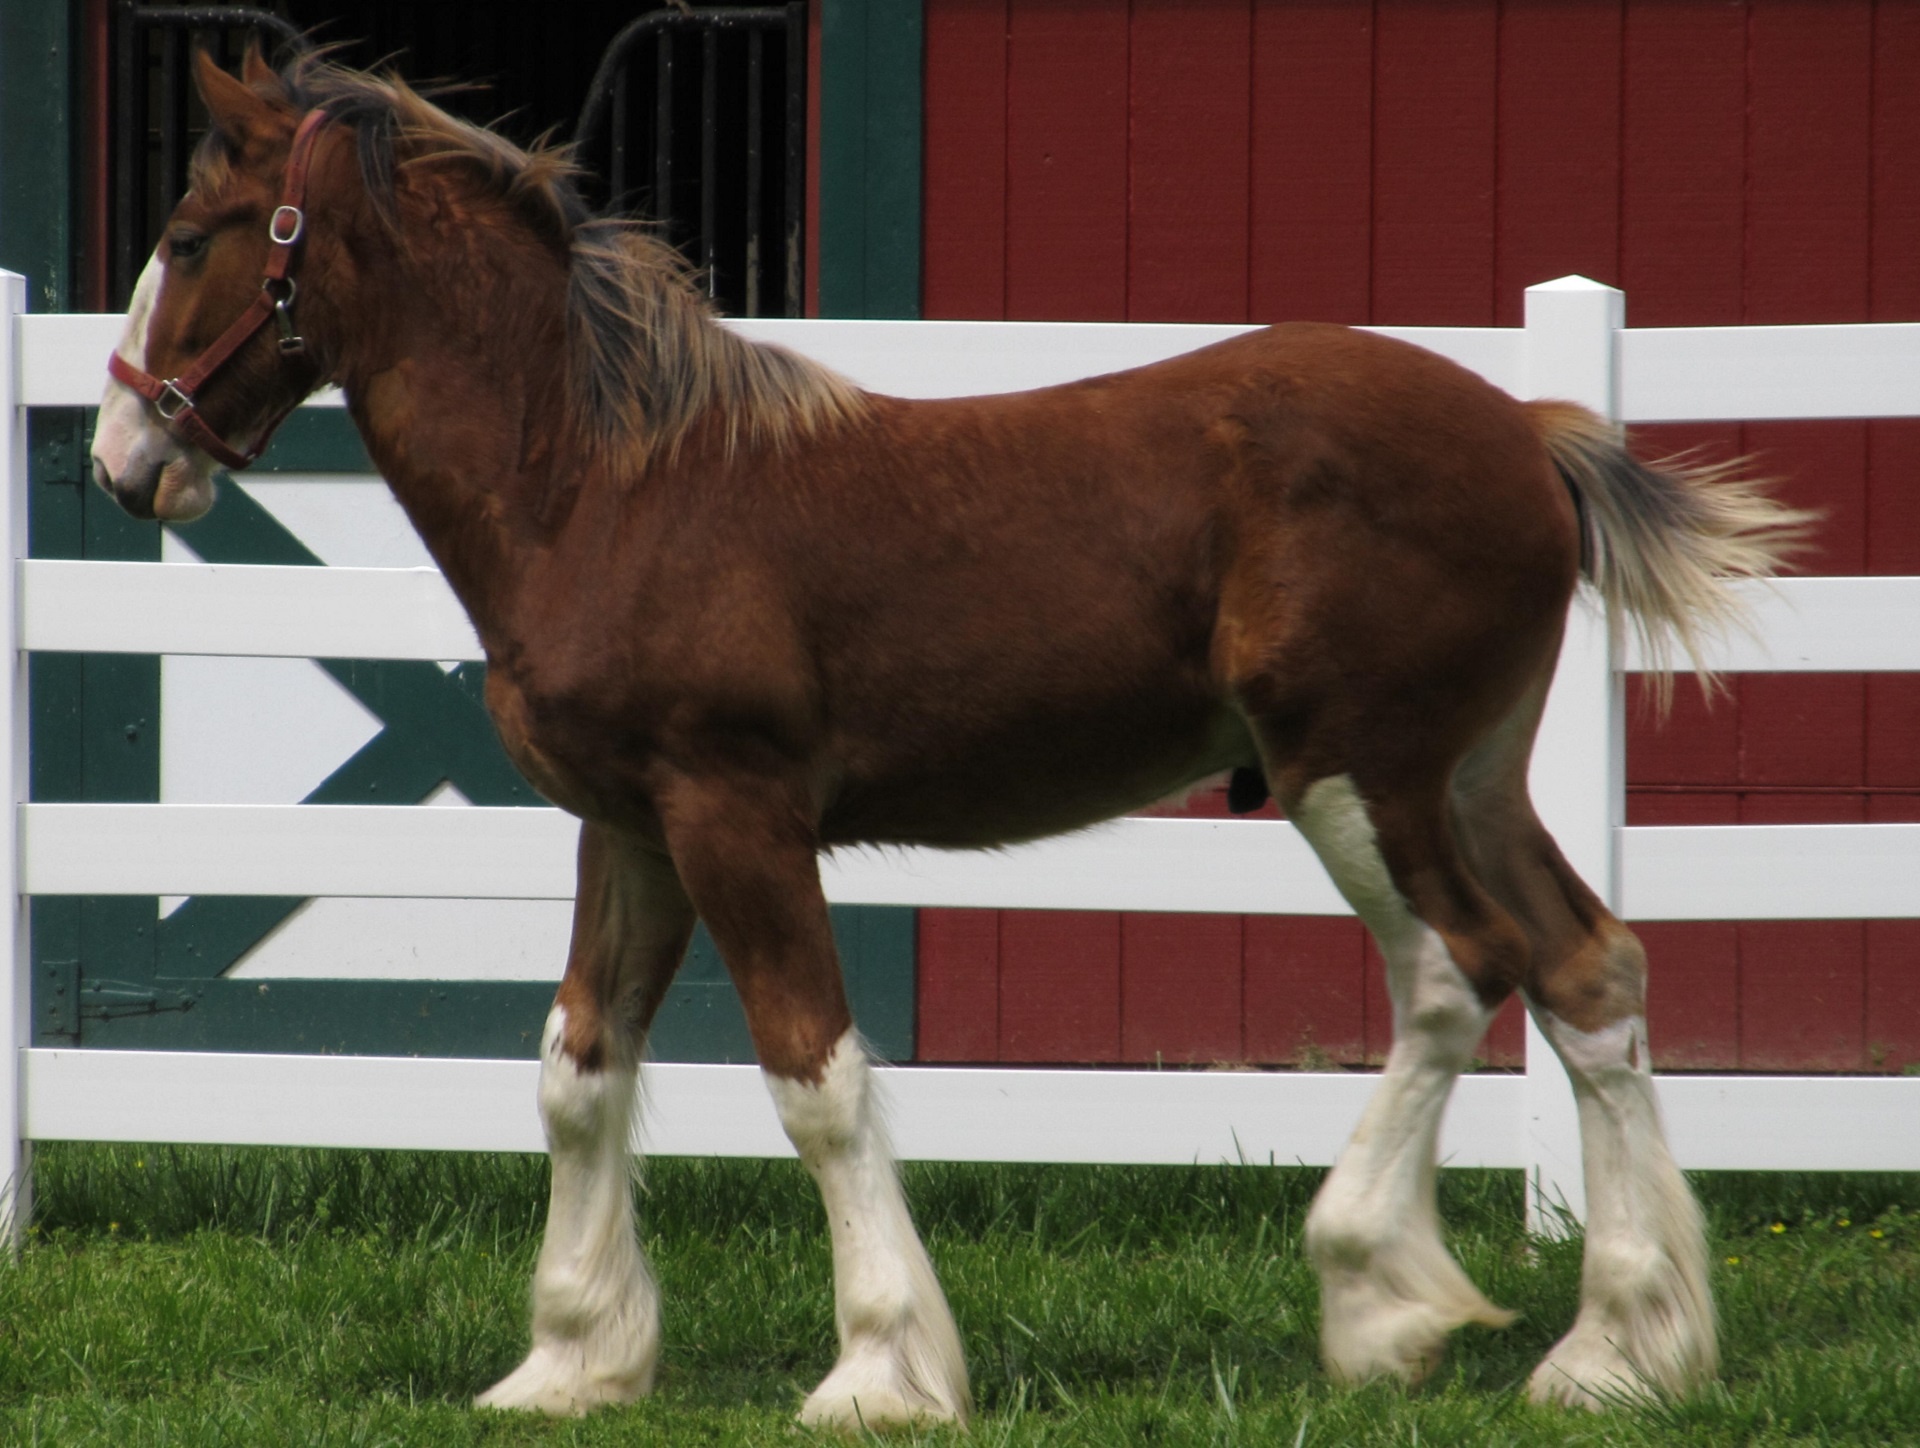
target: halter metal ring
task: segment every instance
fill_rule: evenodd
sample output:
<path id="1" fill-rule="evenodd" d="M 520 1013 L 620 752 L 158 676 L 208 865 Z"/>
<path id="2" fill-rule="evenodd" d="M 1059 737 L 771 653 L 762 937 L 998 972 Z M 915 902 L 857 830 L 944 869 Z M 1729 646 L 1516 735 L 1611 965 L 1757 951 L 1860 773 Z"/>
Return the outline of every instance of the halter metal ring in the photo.
<path id="1" fill-rule="evenodd" d="M 161 396 L 155 399 L 155 407 L 162 419 L 170 422 L 194 407 L 193 399 L 177 385 L 177 379 L 170 379 L 163 382 Z M 170 400 L 173 404 L 172 411 L 167 410 Z"/>
<path id="2" fill-rule="evenodd" d="M 304 215 L 300 207 L 285 204 L 277 206 L 269 222 L 269 236 L 271 241 L 279 245 L 290 245 L 299 239 L 304 229 Z M 286 233 L 282 234 L 283 218 L 291 218 Z"/>
<path id="3" fill-rule="evenodd" d="M 290 308 L 297 296 L 298 288 L 296 280 L 292 277 L 272 278 L 263 279 L 262 288 L 274 301 L 275 307 L 283 309 Z M 278 294 L 275 287 L 284 287 L 285 291 L 284 296 Z"/>

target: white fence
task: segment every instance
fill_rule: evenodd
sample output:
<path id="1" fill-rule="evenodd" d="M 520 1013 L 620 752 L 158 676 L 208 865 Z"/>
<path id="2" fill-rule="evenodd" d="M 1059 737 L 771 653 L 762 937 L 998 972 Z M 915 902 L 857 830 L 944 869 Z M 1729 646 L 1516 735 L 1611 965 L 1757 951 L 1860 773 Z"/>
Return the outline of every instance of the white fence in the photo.
<path id="1" fill-rule="evenodd" d="M 1 274 L 11 345 L 0 350 L 11 588 L 0 589 L 0 631 L 14 643 L 0 710 L 12 729 L 6 776 L 18 828 L 0 833 L 13 964 L 0 1022 L 17 1067 L 0 1073 L 0 1182 L 17 1179 L 32 1138 L 541 1150 L 533 1062 L 126 1052 L 30 1048 L 25 897 L 39 892 L 562 899 L 572 896 L 572 823 L 552 810 L 319 806 L 26 804 L 26 652 L 38 650 L 450 660 L 480 657 L 471 630 L 434 572 L 26 560 L 25 409 L 95 403 L 119 317 L 26 317 L 22 279 Z M 1578 607 L 1533 769 L 1539 807 L 1578 869 L 1629 920 L 1920 917 L 1920 825 L 1624 828 L 1622 676 L 1636 661 L 1610 659 L 1602 621 Z M 1920 416 L 1920 325 L 1625 330 L 1622 293 L 1572 277 L 1528 290 L 1524 329 L 1382 328 L 1451 356 L 1519 395 L 1571 397 L 1626 421 Z M 887 1071 L 899 1151 L 908 1158 L 1085 1162 L 1332 1161 L 1374 1081 L 1367 1074 L 923 1068 Z M 824 867 L 829 897 L 843 903 L 1214 912 L 1345 913 L 1345 907 L 1289 824 L 1257 821 L 1132 820 L 998 854 L 842 851 Z M 1170 356 L 1247 328 L 1006 323 L 751 322 L 738 327 L 816 356 L 874 389 L 909 396 L 959 395 L 1052 383 Z M 1679 1162 L 1695 1169 L 1920 1169 L 1920 1078 L 1661 1077 L 1660 1092 Z M 1729 670 L 1920 671 L 1920 578 L 1790 580 L 1754 594 L 1758 637 L 1728 639 L 1716 660 Z M 1572 1098 L 1558 1065 L 1530 1025 L 1526 1073 L 1463 1079 L 1442 1142 L 1451 1164 L 1527 1169 L 1548 1199 L 1582 1200 Z M 646 1145 L 663 1154 L 770 1155 L 789 1151 L 752 1067 L 657 1065 L 647 1073 Z"/>

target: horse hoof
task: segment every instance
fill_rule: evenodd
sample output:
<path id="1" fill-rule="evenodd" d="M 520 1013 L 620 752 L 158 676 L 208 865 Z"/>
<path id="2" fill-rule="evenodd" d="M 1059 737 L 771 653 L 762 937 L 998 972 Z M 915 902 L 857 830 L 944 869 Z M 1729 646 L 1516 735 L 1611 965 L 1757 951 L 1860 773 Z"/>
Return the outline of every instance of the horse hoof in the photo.
<path id="1" fill-rule="evenodd" d="M 1650 1400 L 1654 1395 L 1653 1384 L 1610 1342 L 1596 1336 L 1575 1333 L 1562 1340 L 1536 1368 L 1529 1379 L 1529 1397 L 1533 1402 L 1596 1412 Z"/>
<path id="2" fill-rule="evenodd" d="M 1638 1343 L 1626 1325 L 1603 1320 L 1578 1323 L 1549 1353 L 1530 1376 L 1529 1396 L 1535 1402 L 1596 1411 L 1649 1402 L 1663 1395 L 1682 1395 L 1712 1376 L 1718 1359 L 1710 1335 L 1702 1337 L 1669 1330 L 1661 1334 L 1645 1334 L 1654 1340 Z M 1634 1348 L 1633 1354 L 1622 1350 L 1622 1342 Z"/>
<path id="3" fill-rule="evenodd" d="M 1330 1378 L 1344 1386 L 1354 1386 L 1389 1378 L 1412 1388 L 1425 1380 L 1444 1358 L 1450 1333 L 1458 1322 L 1424 1303 L 1403 1302 L 1377 1308 L 1357 1330 L 1328 1336 L 1323 1343 L 1323 1359 Z"/>
<path id="4" fill-rule="evenodd" d="M 475 1408 L 536 1413 L 557 1417 L 582 1417 L 597 1407 L 629 1403 L 644 1395 L 650 1386 L 651 1373 L 594 1374 L 586 1371 L 578 1350 L 566 1352 L 538 1345 L 518 1368 L 474 1400 Z"/>
<path id="5" fill-rule="evenodd" d="M 854 1436 L 872 1430 L 919 1426 L 942 1422 L 965 1422 L 969 1405 L 965 1380 L 959 1383 L 923 1384 L 890 1358 L 861 1354 L 844 1357 L 804 1403 L 798 1416 L 802 1425 L 834 1429 Z"/>
<path id="6" fill-rule="evenodd" d="M 1378 1379 L 1395 1379 L 1410 1387 L 1423 1382 L 1443 1360 L 1451 1333 L 1470 1322 L 1496 1328 L 1508 1326 L 1514 1315 L 1491 1304 L 1460 1277 L 1446 1301 L 1425 1301 L 1397 1295 L 1378 1282 L 1364 1278 L 1348 1282 L 1328 1281 L 1323 1284 L 1322 1354 L 1327 1373 L 1334 1381 L 1350 1387 Z"/>

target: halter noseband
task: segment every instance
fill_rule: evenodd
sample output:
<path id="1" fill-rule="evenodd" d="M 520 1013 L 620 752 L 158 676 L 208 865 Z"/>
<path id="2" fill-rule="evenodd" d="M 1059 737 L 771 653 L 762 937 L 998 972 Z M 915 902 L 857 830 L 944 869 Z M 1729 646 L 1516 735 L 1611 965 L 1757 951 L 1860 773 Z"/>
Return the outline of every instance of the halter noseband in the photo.
<path id="1" fill-rule="evenodd" d="M 280 353 L 290 357 L 305 351 L 305 340 L 294 329 L 291 310 L 298 288 L 289 272 L 305 230 L 304 206 L 311 155 L 318 132 L 332 119 L 325 110 L 315 109 L 304 115 L 293 137 L 279 204 L 271 215 L 267 228 L 272 247 L 264 271 L 263 287 L 246 310 L 179 376 L 164 381 L 126 361 L 117 351 L 108 358 L 109 374 L 151 401 L 163 420 L 179 439 L 203 450 L 230 470 L 244 469 L 261 455 L 278 426 L 292 409 L 292 403 L 273 418 L 249 451 L 243 454 L 220 437 L 200 413 L 194 396 L 207 381 L 271 319 L 278 325 Z"/>

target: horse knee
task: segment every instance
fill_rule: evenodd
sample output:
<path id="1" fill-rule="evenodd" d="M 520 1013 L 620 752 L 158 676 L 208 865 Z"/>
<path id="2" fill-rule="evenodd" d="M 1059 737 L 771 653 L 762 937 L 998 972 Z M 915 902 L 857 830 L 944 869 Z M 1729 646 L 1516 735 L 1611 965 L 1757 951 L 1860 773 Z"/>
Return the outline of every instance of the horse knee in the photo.
<path id="1" fill-rule="evenodd" d="M 872 1122 L 871 1073 L 866 1051 L 854 1030 L 849 1029 L 819 1063 L 812 1063 L 811 1071 L 781 1074 L 768 1069 L 764 1074 L 784 1129 L 811 1172 L 817 1170 L 821 1160 L 855 1150 Z"/>
<path id="2" fill-rule="evenodd" d="M 1497 1010 L 1513 992 L 1523 986 L 1533 968 L 1536 952 L 1525 930 L 1501 908 L 1489 906 L 1468 923 L 1442 930 L 1451 958 L 1472 989 L 1481 1007 L 1488 1012 Z"/>
<path id="3" fill-rule="evenodd" d="M 583 1048 L 566 1006 L 558 1003 L 551 1009 L 543 1035 L 538 1100 L 540 1115 L 551 1147 L 556 1150 L 593 1148 L 611 1136 L 623 1143 L 634 1078 L 632 1065 L 619 1063 L 619 1051 L 610 1062 L 603 1037 L 596 1032 Z"/>
<path id="4" fill-rule="evenodd" d="M 1577 1030 L 1589 1033 L 1628 1018 L 1645 1015 L 1647 960 L 1642 943 L 1622 922 L 1607 916 L 1578 947 L 1549 962 L 1539 962 L 1527 981 L 1528 994 L 1540 1009 Z"/>
<path id="5" fill-rule="evenodd" d="M 1394 1040 L 1456 1070 L 1463 1069 L 1477 1047 L 1491 1018 L 1492 1008 L 1485 1002 L 1478 982 L 1462 960 L 1459 940 L 1430 928 L 1423 930 L 1417 947 L 1396 949 L 1388 958 L 1390 995 L 1394 1004 Z"/>

